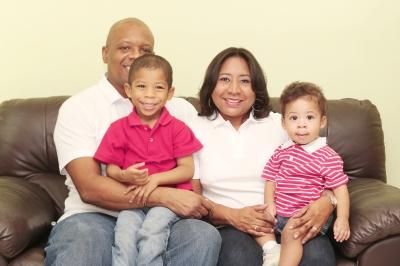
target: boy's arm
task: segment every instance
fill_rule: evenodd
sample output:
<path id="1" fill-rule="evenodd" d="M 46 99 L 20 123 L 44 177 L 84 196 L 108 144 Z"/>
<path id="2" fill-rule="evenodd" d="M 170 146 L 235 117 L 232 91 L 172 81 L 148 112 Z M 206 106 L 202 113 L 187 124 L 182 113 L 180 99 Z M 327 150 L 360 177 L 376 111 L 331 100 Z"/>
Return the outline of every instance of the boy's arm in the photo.
<path id="1" fill-rule="evenodd" d="M 121 169 L 118 165 L 112 164 L 107 164 L 106 169 L 107 176 L 108 176 L 120 182 L 125 183 L 126 183 L 137 186 L 147 184 L 149 180 L 148 171 L 145 167 L 145 169 L 141 169 L 145 164 L 142 162 L 130 166 L 124 170 Z"/>
<path id="2" fill-rule="evenodd" d="M 191 180 L 194 174 L 194 163 L 192 155 L 188 155 L 190 156 L 185 156 L 177 159 L 177 166 L 171 170 L 154 174 L 150 176 L 151 180 L 155 179 L 158 186 L 163 185 L 172 185 L 187 182 Z"/>
<path id="3" fill-rule="evenodd" d="M 274 197 L 275 195 L 275 183 L 267 180 L 265 183 L 264 196 L 264 203 L 269 204 L 271 203 L 275 203 Z"/>
<path id="4" fill-rule="evenodd" d="M 192 188 L 194 192 L 201 195 L 202 193 L 202 187 L 199 179 L 192 179 L 191 184 L 192 184 Z"/>
<path id="5" fill-rule="evenodd" d="M 122 177 L 122 170 L 118 165 L 112 164 L 107 164 L 106 168 L 106 172 L 107 176 L 108 176 L 118 181 L 120 181 L 122 180 L 121 175 Z"/>
<path id="6" fill-rule="evenodd" d="M 265 184 L 264 195 L 264 203 L 268 205 L 267 207 L 267 211 L 273 216 L 277 215 L 276 214 L 275 197 L 275 182 L 267 180 L 266 180 Z"/>
<path id="7" fill-rule="evenodd" d="M 341 217 L 347 219 L 349 218 L 349 213 L 350 203 L 348 190 L 346 185 L 342 185 L 332 190 L 337 200 L 337 218 Z"/>

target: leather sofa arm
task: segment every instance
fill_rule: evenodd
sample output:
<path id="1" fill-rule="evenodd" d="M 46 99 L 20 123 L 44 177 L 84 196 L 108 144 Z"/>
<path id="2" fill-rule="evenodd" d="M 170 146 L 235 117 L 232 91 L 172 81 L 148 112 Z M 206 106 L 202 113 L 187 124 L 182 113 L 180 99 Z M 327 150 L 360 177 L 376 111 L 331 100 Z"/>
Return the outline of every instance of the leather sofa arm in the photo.
<path id="1" fill-rule="evenodd" d="M 30 183 L 23 179 L 14 177 L 0 176 L 0 193 L 1 197 L 0 204 L 0 254 L 6 258 L 11 259 L 17 255 L 30 245 L 39 241 L 46 237 L 51 227 L 51 222 L 58 216 L 52 200 L 46 192 L 36 184 Z"/>
<path id="2" fill-rule="evenodd" d="M 366 178 L 352 179 L 348 185 L 350 197 L 350 225 L 351 235 L 349 240 L 342 243 L 336 243 L 343 255 L 349 258 L 355 258 L 365 249 L 373 243 L 392 235 L 400 234 L 400 189 L 386 184 L 378 180 Z"/>

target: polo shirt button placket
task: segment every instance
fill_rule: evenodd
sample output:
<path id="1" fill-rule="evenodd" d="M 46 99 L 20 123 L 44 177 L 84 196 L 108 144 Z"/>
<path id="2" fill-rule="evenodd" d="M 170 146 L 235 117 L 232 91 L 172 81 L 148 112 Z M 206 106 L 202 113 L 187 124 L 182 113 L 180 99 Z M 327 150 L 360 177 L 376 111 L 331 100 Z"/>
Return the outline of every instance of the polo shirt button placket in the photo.
<path id="1" fill-rule="evenodd" d="M 152 138 L 147 139 L 150 141 L 148 142 L 153 142 L 155 140 Z"/>

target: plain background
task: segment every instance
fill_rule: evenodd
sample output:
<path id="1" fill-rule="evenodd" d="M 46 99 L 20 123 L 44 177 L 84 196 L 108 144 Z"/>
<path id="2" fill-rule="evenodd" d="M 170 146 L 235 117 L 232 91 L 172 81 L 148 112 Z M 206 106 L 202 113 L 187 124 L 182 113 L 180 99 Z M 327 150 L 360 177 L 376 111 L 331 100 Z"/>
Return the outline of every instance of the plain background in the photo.
<path id="1" fill-rule="evenodd" d="M 248 1 L 227 0 L 217 1 L 206 0 L 200 1 L 140 1 L 126 0 L 104 1 L 61 0 L 57 1 L 47 0 L 27 1 L 2 1 L 0 12 L 0 49 L 1 53 L 0 78 L 0 101 L 15 98 L 37 97 L 73 94 L 97 82 L 105 69 L 101 59 L 101 48 L 112 23 L 126 17 L 138 17 L 148 24 L 156 38 L 156 52 L 169 60 L 174 68 L 174 81 L 177 96 L 195 96 L 201 84 L 207 65 L 218 52 L 230 46 L 246 47 L 256 56 L 267 75 L 270 96 L 278 96 L 285 86 L 295 80 L 310 81 L 320 85 L 328 99 L 348 98 L 369 99 L 378 107 L 382 118 L 386 146 L 388 183 L 400 187 L 400 168 L 398 164 L 400 155 L 399 81 L 400 73 L 400 1 L 392 0 L 347 0 L 325 1 L 318 0 Z"/>

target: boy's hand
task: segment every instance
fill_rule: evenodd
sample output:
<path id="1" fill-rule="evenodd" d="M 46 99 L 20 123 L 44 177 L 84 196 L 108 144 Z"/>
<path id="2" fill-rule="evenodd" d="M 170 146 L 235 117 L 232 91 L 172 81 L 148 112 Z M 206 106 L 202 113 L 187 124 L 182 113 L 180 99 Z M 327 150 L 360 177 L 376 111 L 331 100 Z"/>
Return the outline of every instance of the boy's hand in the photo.
<path id="1" fill-rule="evenodd" d="M 142 162 L 130 166 L 124 170 L 122 170 L 121 176 L 122 182 L 128 183 L 137 186 L 141 186 L 147 184 L 149 181 L 148 168 L 138 169 L 144 166 L 145 164 L 146 163 Z"/>
<path id="2" fill-rule="evenodd" d="M 337 218 L 334 224 L 334 237 L 337 242 L 342 242 L 349 239 L 350 233 L 350 229 L 348 219 L 344 217 L 337 217 Z"/>
<path id="3" fill-rule="evenodd" d="M 130 202 L 134 202 L 140 205 L 145 206 L 148 198 L 151 193 L 158 187 L 158 182 L 156 178 L 149 178 L 149 180 L 146 184 L 142 186 L 138 186 L 134 188 L 132 186 L 127 189 L 134 190 L 132 196 L 130 200 Z"/>

